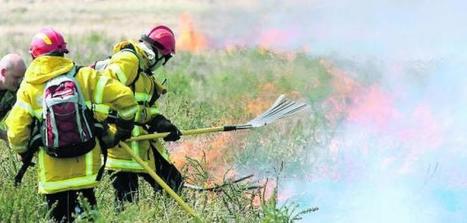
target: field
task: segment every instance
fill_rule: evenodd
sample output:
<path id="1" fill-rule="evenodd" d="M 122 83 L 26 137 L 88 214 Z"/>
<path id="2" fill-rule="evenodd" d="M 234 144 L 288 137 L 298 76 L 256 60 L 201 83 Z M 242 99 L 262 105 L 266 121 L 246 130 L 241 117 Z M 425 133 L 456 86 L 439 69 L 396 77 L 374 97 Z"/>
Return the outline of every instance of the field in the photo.
<path id="1" fill-rule="evenodd" d="M 218 30 L 235 20 L 235 12 L 244 9 L 242 0 L 229 6 L 213 1 L 203 1 L 196 3 L 189 1 L 139 1 L 135 4 L 124 1 L 68 1 L 64 3 L 50 1 L 4 2 L 0 10 L 0 36 L 2 40 L 0 55 L 10 52 L 19 52 L 30 62 L 27 50 L 31 36 L 46 24 L 63 31 L 71 53 L 67 55 L 79 64 L 87 65 L 110 55 L 113 44 L 125 38 L 134 38 L 156 22 L 163 22 L 174 28 L 180 45 L 175 57 L 157 75 L 160 80 L 167 79 L 168 93 L 160 102 L 161 111 L 182 129 L 190 129 L 243 123 L 253 118 L 269 107 L 281 93 L 295 100 L 308 103 L 311 107 L 303 113 L 257 130 L 186 137 L 177 142 L 168 144 L 174 162 L 183 172 L 189 182 L 197 185 L 210 186 L 251 174 L 253 178 L 248 181 L 232 185 L 220 192 L 198 192 L 185 190 L 182 197 L 208 222 L 291 222 L 299 219 L 304 215 L 313 215 L 315 206 L 303 206 L 287 201 L 287 195 L 281 192 L 280 182 L 298 178 L 311 178 L 314 165 L 327 161 L 320 158 L 333 135 L 333 131 L 341 116 L 337 108 L 345 99 L 332 90 L 336 83 L 335 76 L 338 72 L 327 59 L 310 56 L 306 49 L 285 52 L 272 50 L 265 45 L 249 46 L 226 44 L 222 45 L 205 36 L 215 37 Z M 78 222 L 86 222 L 90 215 L 102 222 L 190 222 L 191 218 L 168 196 L 153 193 L 144 182 L 141 187 L 142 197 L 136 204 L 130 204 L 121 212 L 114 212 L 113 191 L 107 175 L 97 189 L 98 210 L 78 217 Z M 16 189 L 11 182 L 20 164 L 15 155 L 3 144 L 0 159 L 0 188 L 0 222 L 46 222 L 46 204 L 42 197 L 36 193 L 35 171 L 28 171 L 21 186 Z M 228 9 L 233 9 L 222 22 L 215 23 L 216 17 L 200 26 L 192 25 L 190 21 Z M 251 190 L 247 188 L 253 185 L 258 185 L 264 188 Z M 326 116 L 330 109 L 334 111 L 332 117 Z"/>

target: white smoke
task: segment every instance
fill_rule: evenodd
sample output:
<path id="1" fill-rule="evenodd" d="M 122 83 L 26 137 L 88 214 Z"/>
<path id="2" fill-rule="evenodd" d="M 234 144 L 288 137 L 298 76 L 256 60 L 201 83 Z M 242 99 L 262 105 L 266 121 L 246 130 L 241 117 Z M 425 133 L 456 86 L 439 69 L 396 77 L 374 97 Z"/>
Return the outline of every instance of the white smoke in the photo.
<path id="1" fill-rule="evenodd" d="M 214 38 L 225 43 L 237 43 L 253 46 L 267 43 L 269 47 L 282 50 L 308 50 L 312 56 L 326 56 L 340 67 L 356 74 L 353 78 L 360 81 L 365 74 L 370 81 L 361 85 L 375 90 L 361 91 L 353 105 L 348 108 L 350 113 L 354 115 L 341 125 L 336 137 L 335 162 L 324 168 L 333 170 L 338 177 L 317 173 L 315 178 L 306 180 L 300 179 L 283 182 L 279 188 L 296 193 L 289 199 L 307 206 L 319 206 L 321 210 L 306 217 L 303 222 L 461 222 L 467 220 L 467 161 L 467 142 L 464 138 L 467 128 L 467 43 L 467 14 L 465 10 L 467 3 L 460 1 L 431 1 L 425 0 L 393 1 L 365 1 L 361 0 L 323 1 L 260 1 L 253 4 L 251 10 L 244 12 L 232 10 L 231 15 L 237 15 L 237 24 L 232 23 Z M 224 16 L 230 17 L 226 10 Z M 379 99 L 386 99 L 383 103 Z"/>

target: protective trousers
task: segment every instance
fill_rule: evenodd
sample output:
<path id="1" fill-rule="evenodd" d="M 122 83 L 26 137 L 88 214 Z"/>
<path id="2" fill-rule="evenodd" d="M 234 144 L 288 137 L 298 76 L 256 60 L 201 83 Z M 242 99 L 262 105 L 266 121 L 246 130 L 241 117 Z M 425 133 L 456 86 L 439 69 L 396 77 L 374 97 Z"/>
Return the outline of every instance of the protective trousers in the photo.
<path id="1" fill-rule="evenodd" d="M 83 189 L 79 190 L 67 191 L 51 194 L 45 194 L 49 210 L 51 208 L 51 217 L 54 221 L 61 222 L 73 222 L 74 220 L 73 214 L 78 215 L 84 212 L 83 208 L 78 201 L 78 197 L 81 195 L 88 203 L 92 208 L 96 208 L 96 198 L 93 189 Z"/>
<path id="2" fill-rule="evenodd" d="M 122 210 L 123 206 L 123 202 L 132 202 L 138 200 L 138 189 L 139 185 L 138 180 L 138 176 L 141 176 L 147 182 L 148 182 L 155 192 L 162 190 L 159 186 L 155 181 L 149 174 L 118 171 L 109 171 L 107 172 L 111 175 L 112 184 L 115 190 L 115 198 L 116 206 L 117 210 Z"/>
<path id="3" fill-rule="evenodd" d="M 121 171 L 114 171 L 108 170 L 111 177 L 113 187 L 114 187 L 116 195 L 117 210 L 121 210 L 123 202 L 132 202 L 136 200 L 138 195 L 138 176 L 141 176 L 147 182 L 148 182 L 155 192 L 161 191 L 162 189 L 149 174 L 143 173 L 137 173 Z M 155 159 L 156 172 L 175 192 L 179 193 L 183 186 L 183 178 L 181 174 L 176 167 L 163 158 L 157 150 L 153 148 L 154 159 Z"/>

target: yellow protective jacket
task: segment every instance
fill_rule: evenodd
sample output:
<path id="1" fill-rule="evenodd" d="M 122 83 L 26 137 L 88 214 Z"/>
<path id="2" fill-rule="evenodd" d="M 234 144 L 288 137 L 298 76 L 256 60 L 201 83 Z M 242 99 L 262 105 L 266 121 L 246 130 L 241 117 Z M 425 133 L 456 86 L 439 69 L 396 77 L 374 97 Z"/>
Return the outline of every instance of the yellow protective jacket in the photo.
<path id="1" fill-rule="evenodd" d="M 146 66 L 147 61 L 145 52 L 139 46 L 136 42 L 130 40 L 118 43 L 114 48 L 114 54 L 110 59 L 106 68 L 113 71 L 107 73 L 113 78 L 130 87 L 133 91 L 138 104 L 138 111 L 135 117 L 135 123 L 144 124 L 148 122 L 158 114 L 158 110 L 154 102 L 164 90 L 158 82 L 151 76 L 142 71 Z M 147 172 L 123 149 L 118 146 L 109 150 L 106 168 L 111 170 L 131 172 Z M 160 140 L 147 140 L 143 141 L 134 141 L 129 144 L 135 154 L 138 154 L 142 160 L 146 162 L 151 168 L 155 170 L 155 162 L 152 147 L 156 148 L 163 157 L 169 160 L 168 152 Z M 138 136 L 148 133 L 140 126 L 135 125 L 131 136 Z M 111 126 L 111 130 L 115 130 L 115 126 Z"/>
<path id="2" fill-rule="evenodd" d="M 11 148 L 18 153 L 23 153 L 27 151 L 27 144 L 30 138 L 31 125 L 34 119 L 42 120 L 42 103 L 43 93 L 46 82 L 52 78 L 68 72 L 74 67 L 74 63 L 68 58 L 53 56 L 41 56 L 32 61 L 26 72 L 24 80 L 20 86 L 17 95 L 17 101 L 13 107 L 11 112 L 6 121 L 8 129 L 8 137 Z M 55 158 L 50 156 L 40 147 L 37 159 L 38 167 L 39 193 L 46 194 L 51 194 L 65 191 L 96 187 L 96 176 L 101 164 L 101 160 L 99 143 L 96 143 L 95 148 L 88 153 L 78 157 L 68 158 Z M 120 117 L 127 120 L 133 119 L 137 108 L 135 99 L 130 89 L 118 82 L 88 67 L 79 69 L 75 78 L 80 87 L 87 104 L 99 102 L 106 103 L 119 112 Z"/>

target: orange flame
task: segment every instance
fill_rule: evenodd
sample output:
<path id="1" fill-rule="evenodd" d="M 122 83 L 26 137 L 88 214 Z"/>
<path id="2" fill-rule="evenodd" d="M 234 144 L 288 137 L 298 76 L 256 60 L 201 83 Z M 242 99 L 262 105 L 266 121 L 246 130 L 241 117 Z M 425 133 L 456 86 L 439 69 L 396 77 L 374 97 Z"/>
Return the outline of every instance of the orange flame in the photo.
<path id="1" fill-rule="evenodd" d="M 198 160 L 206 159 L 206 164 L 205 169 L 209 175 L 208 184 L 221 184 L 225 174 L 227 173 L 226 178 L 234 177 L 237 173 L 235 169 L 231 169 L 233 159 L 235 152 L 242 148 L 244 133 L 239 132 L 235 134 L 225 133 L 218 133 L 211 135 L 198 136 L 195 138 L 188 138 L 181 144 L 176 144 L 171 153 L 171 160 L 179 170 L 187 163 L 186 157 Z M 257 86 L 260 90 L 259 95 L 255 98 L 246 98 L 247 102 L 245 108 L 250 115 L 256 116 L 263 112 L 270 107 L 281 91 L 274 82 L 268 82 Z M 287 94 L 293 97 L 301 97 L 300 91 L 292 91 Z M 265 198 L 269 200 L 272 191 L 269 185 L 265 192 Z M 222 120 L 221 123 L 233 123 L 237 120 Z"/>
<path id="2" fill-rule="evenodd" d="M 180 22 L 180 34 L 178 39 L 177 40 L 177 49 L 179 49 L 185 51 L 194 52 L 198 52 L 203 49 L 207 48 L 207 40 L 204 34 L 195 30 L 194 28 L 192 19 L 190 15 L 186 13 L 185 13 L 180 16 L 179 24 Z"/>
<path id="3" fill-rule="evenodd" d="M 227 177 L 231 177 L 236 173 L 233 171 L 229 171 L 229 159 L 231 159 L 232 147 L 235 140 L 232 135 L 225 133 L 221 133 L 217 135 L 200 137 L 190 141 L 186 141 L 182 144 L 179 145 L 171 155 L 171 158 L 174 164 L 180 169 L 186 164 L 186 156 L 194 159 L 201 160 L 205 155 L 206 163 L 206 171 L 209 173 L 210 177 L 209 181 L 213 183 L 222 183 L 221 181 L 226 173 L 229 172 Z"/>

